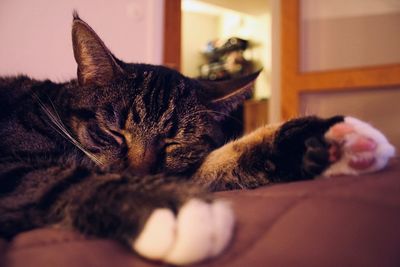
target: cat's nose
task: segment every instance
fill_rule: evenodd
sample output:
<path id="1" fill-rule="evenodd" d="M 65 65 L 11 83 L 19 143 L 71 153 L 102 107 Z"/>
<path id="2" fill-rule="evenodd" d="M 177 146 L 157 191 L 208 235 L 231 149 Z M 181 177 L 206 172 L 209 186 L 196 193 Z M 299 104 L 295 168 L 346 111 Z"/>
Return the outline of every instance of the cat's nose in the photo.
<path id="1" fill-rule="evenodd" d="M 130 169 L 134 174 L 143 175 L 154 173 L 156 169 L 157 154 L 156 147 L 151 144 L 144 144 L 140 142 L 135 142 L 131 144 L 130 143 L 128 156 Z"/>

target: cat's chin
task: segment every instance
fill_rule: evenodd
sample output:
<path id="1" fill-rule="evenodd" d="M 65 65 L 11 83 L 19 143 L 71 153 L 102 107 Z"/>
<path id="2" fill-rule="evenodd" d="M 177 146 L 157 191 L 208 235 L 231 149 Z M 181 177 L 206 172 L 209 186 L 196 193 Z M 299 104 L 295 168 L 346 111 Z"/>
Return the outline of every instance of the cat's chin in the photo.
<path id="1" fill-rule="evenodd" d="M 161 208 L 154 210 L 147 221 L 141 233 L 132 245 L 133 249 L 141 255 L 149 259 L 160 261 L 176 265 L 185 265 L 190 264 L 214 257 L 222 252 L 228 244 L 232 237 L 234 222 L 234 218 L 232 210 L 227 202 L 219 200 L 209 203 L 196 198 L 190 200 L 181 207 L 176 217 L 171 209 Z"/>
<path id="2" fill-rule="evenodd" d="M 345 117 L 344 122 L 336 124 L 329 129 L 325 135 L 325 139 L 331 144 L 330 156 L 332 163 L 329 168 L 324 171 L 323 176 L 331 176 L 345 174 L 355 175 L 377 171 L 385 167 L 388 163 L 389 159 L 395 155 L 395 150 L 394 146 L 390 144 L 384 135 L 379 131 L 367 123 L 352 117 Z"/>

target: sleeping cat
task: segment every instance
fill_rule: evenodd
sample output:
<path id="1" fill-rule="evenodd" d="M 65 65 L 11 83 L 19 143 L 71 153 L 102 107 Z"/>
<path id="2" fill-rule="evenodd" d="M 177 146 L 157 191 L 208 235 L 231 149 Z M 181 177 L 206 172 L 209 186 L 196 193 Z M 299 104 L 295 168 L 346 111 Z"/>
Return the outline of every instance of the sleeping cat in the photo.
<path id="1" fill-rule="evenodd" d="M 324 119 L 313 117 L 298 118 L 278 125 L 267 125 L 237 140 L 225 144 L 219 123 L 249 95 L 257 73 L 234 80 L 222 82 L 208 82 L 191 79 L 165 67 L 142 64 L 128 64 L 115 57 L 90 27 L 74 13 L 72 32 L 74 56 L 78 66 L 77 79 L 66 83 L 55 83 L 48 80 L 38 81 L 25 76 L 0 78 L 0 236 L 10 238 L 23 231 L 55 224 L 93 236 L 115 239 L 147 258 L 178 265 L 196 262 L 219 254 L 231 240 L 234 218 L 228 203 L 210 196 L 209 191 L 257 187 L 271 183 L 310 179 L 319 175 L 356 174 L 382 169 L 394 154 L 394 149 L 380 132 L 365 123 L 353 118 L 340 116 Z"/>

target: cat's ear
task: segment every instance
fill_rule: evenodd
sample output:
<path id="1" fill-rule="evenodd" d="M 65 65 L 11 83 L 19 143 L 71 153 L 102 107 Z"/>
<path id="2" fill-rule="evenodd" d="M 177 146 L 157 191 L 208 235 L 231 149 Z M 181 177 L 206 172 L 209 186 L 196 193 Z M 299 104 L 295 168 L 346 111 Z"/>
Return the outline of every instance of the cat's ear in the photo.
<path id="1" fill-rule="evenodd" d="M 259 75 L 262 70 L 256 72 L 242 77 L 229 80 L 225 81 L 200 81 L 201 84 L 207 98 L 213 109 L 221 113 L 222 114 L 227 114 L 238 107 L 238 105 L 242 104 L 246 98 L 250 96 L 254 87 L 254 83 L 256 79 Z M 216 119 L 221 119 L 225 116 L 219 116 L 217 115 Z"/>
<path id="2" fill-rule="evenodd" d="M 103 42 L 90 26 L 85 22 L 79 18 L 78 14 L 75 11 L 73 15 L 72 37 L 74 56 L 78 66 L 77 75 L 78 73 L 78 81 L 80 85 L 104 85 L 123 74 L 123 70 L 109 50 L 107 48 Z"/>

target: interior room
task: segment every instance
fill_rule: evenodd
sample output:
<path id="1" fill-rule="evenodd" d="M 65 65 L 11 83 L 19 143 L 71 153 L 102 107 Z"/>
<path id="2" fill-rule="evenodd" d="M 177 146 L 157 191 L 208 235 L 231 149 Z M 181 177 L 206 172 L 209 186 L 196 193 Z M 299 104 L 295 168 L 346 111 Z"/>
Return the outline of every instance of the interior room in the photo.
<path id="1" fill-rule="evenodd" d="M 102 266 L 125 267 L 191 266 L 204 267 L 339 267 L 400 267 L 400 0 L 34 0 L 0 0 L 0 267 L 72 267 Z"/>
<path id="2" fill-rule="evenodd" d="M 268 123 L 268 103 L 271 93 L 271 41 L 272 37 L 271 28 L 271 9 L 269 1 L 253 1 L 251 5 L 236 1 L 216 1 L 208 0 L 204 1 L 190 0 L 183 0 L 181 8 L 182 13 L 181 68 L 182 73 L 191 77 L 197 77 L 208 80 L 225 80 L 254 72 L 260 69 L 263 69 L 255 84 L 255 88 L 253 93 L 240 109 L 230 116 L 235 117 L 227 121 L 225 128 L 232 133 L 232 138 L 239 136 L 244 132 L 248 133 L 260 126 Z M 224 48 L 226 52 L 218 52 Z"/>

